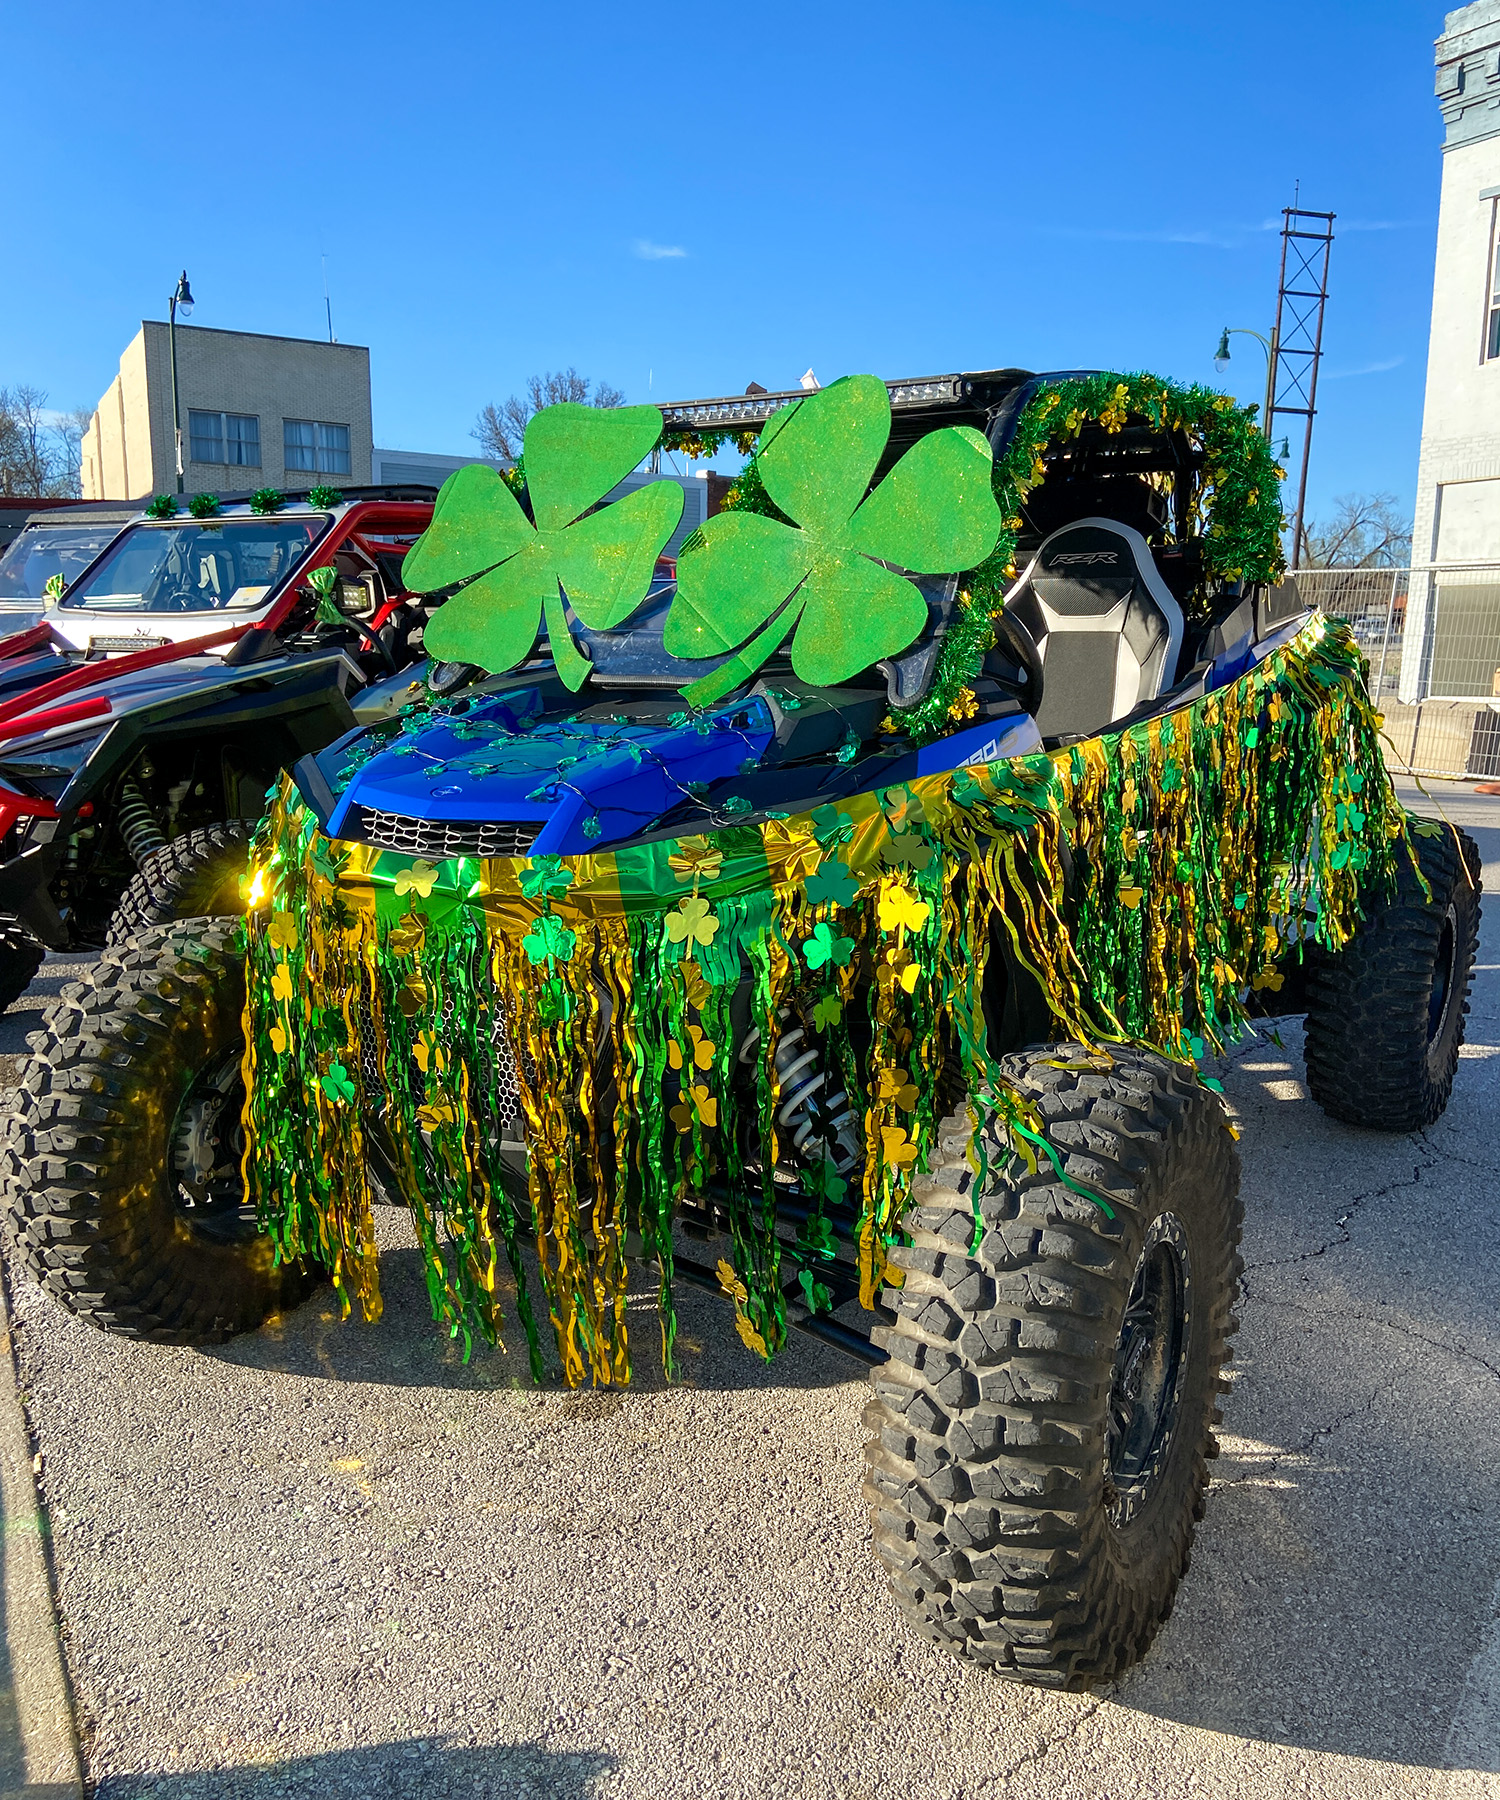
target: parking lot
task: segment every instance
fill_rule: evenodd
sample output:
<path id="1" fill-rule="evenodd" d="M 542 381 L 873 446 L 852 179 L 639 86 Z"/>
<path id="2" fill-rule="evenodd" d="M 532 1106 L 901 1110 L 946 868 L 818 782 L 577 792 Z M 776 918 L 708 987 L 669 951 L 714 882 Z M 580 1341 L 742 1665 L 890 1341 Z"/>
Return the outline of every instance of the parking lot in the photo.
<path id="1" fill-rule="evenodd" d="M 746 1354 L 711 1296 L 681 1294 L 688 1381 L 667 1388 L 652 1360 L 654 1324 L 644 1281 L 637 1309 L 638 1385 L 623 1394 L 532 1389 L 522 1354 L 477 1350 L 469 1364 L 435 1335 L 405 1215 L 384 1208 L 386 1319 L 377 1329 L 339 1323 L 329 1289 L 261 1333 L 206 1352 L 122 1342 L 75 1323 L 11 1270 L 12 1329 L 51 1531 L 64 1645 L 89 1777 L 100 1800 L 255 1796 L 826 1796 L 947 1800 L 981 1796 L 1458 1795 L 1500 1793 L 1500 1247 L 1500 906 L 1491 901 L 1455 1099 L 1430 1133 L 1390 1139 L 1333 1124 L 1305 1098 L 1297 1024 L 1262 1025 L 1224 1071 L 1242 1125 L 1247 1277 L 1222 1454 L 1176 1613 L 1139 1669 L 1096 1695 L 1047 1695 L 966 1671 L 907 1631 L 875 1570 L 859 1493 L 864 1375 L 836 1354 L 799 1338 L 769 1370 Z M 1500 890 L 1500 801 L 1432 783 L 1482 844 L 1488 892 Z M 12 1055 L 67 969 L 53 962 L 0 1029 Z"/>

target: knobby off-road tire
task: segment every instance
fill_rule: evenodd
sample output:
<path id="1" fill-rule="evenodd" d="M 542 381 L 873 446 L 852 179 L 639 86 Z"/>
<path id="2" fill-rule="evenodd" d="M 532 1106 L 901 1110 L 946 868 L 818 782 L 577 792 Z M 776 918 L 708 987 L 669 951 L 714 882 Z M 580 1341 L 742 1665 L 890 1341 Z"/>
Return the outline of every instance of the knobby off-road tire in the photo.
<path id="1" fill-rule="evenodd" d="M 124 949 L 106 952 L 87 978 L 66 988 L 34 1036 L 13 1115 L 0 1124 L 0 1190 L 7 1228 L 31 1272 L 52 1297 L 80 1318 L 118 1334 L 176 1343 L 208 1343 L 250 1330 L 307 1295 L 315 1278 L 301 1267 L 274 1265 L 270 1240 L 257 1232 L 239 1173 L 243 976 L 236 922 L 202 919 L 147 931 Z"/>
<path id="2" fill-rule="evenodd" d="M 151 853 L 123 893 L 107 930 L 107 947 L 116 948 L 128 942 L 137 932 L 187 918 L 237 916 L 246 910 L 239 884 L 246 871 L 249 845 L 258 821 L 239 818 L 190 831 Z"/>
<path id="3" fill-rule="evenodd" d="M 1467 833 L 1444 825 L 1439 836 L 1412 838 L 1433 897 L 1427 900 L 1405 855 L 1400 855 L 1397 893 L 1391 904 L 1370 916 L 1340 953 L 1310 952 L 1305 1055 L 1309 1093 L 1330 1116 L 1352 1125 L 1404 1133 L 1432 1124 L 1448 1106 L 1464 1035 L 1481 912 L 1479 848 Z"/>
<path id="4" fill-rule="evenodd" d="M 0 913 L 0 1012 L 5 1011 L 24 993 L 44 960 L 45 950 L 41 943 L 13 916 Z"/>
<path id="5" fill-rule="evenodd" d="M 906 1284 L 888 1295 L 897 1323 L 878 1333 L 891 1359 L 872 1374 L 866 1487 L 876 1548 L 898 1601 L 919 1631 L 943 1647 L 1009 1677 L 1063 1688 L 1109 1680 L 1142 1655 L 1170 1611 L 1202 1510 L 1240 1271 L 1239 1162 L 1220 1102 L 1186 1073 L 1143 1051 L 1111 1051 L 1113 1068 L 1092 1068 L 1084 1050 L 1070 1044 L 1008 1056 L 1001 1064 L 1013 1084 L 1035 1099 L 1069 1175 L 1105 1197 L 1116 1219 L 1063 1185 L 1045 1159 L 1036 1175 L 987 1128 L 989 1175 L 976 1200 L 982 1238 L 972 1253 L 977 1179 L 969 1159 L 973 1129 L 966 1107 L 944 1122 L 932 1171 L 917 1181 L 907 1222 L 913 1243 L 893 1253 Z"/>

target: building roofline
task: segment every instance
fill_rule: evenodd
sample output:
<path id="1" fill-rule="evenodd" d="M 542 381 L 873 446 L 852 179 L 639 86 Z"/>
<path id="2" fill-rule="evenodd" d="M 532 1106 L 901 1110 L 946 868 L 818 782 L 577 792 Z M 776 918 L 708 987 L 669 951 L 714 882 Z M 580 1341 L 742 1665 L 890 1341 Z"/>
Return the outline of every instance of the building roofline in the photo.
<path id="1" fill-rule="evenodd" d="M 326 343 L 321 339 L 309 339 L 287 335 L 243 331 L 188 324 L 176 327 L 185 332 L 251 338 L 271 342 L 291 343 L 318 347 L 369 352 L 369 346 L 344 343 Z M 164 330 L 169 329 L 169 321 L 142 319 L 141 324 L 143 330 L 148 324 Z"/>

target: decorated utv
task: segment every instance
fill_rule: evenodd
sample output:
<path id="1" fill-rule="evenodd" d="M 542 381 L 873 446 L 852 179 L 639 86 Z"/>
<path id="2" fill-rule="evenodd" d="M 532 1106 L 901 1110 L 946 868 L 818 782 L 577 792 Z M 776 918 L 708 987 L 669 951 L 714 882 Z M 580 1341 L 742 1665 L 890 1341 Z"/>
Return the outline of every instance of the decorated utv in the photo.
<path id="1" fill-rule="evenodd" d="M 1312 1090 L 1340 1118 L 1397 1130 L 1429 1123 L 1447 1103 L 1462 1035 L 1479 900 L 1462 835 L 1409 820 L 1388 785 L 1358 653 L 1342 623 L 1282 610 L 1277 471 L 1250 409 L 1152 377 L 1003 371 L 610 411 L 559 405 L 533 418 L 517 471 L 460 470 L 403 567 L 409 588 L 451 595 L 426 629 L 441 689 L 295 765 L 254 839 L 240 920 L 200 919 L 140 933 L 59 1003 L 28 1067 L 5 1158 L 11 1228 L 32 1271 L 73 1312 L 117 1331 L 194 1342 L 251 1329 L 323 1277 L 369 1322 L 381 1312 L 373 1205 L 404 1201 L 421 1244 L 435 1319 L 466 1345 L 516 1325 L 538 1380 L 627 1382 L 631 1265 L 652 1271 L 667 1374 L 678 1372 L 674 1295 L 684 1280 L 721 1292 L 748 1353 L 773 1358 L 796 1327 L 871 1364 L 867 1489 L 876 1551 L 917 1629 L 1005 1675 L 1060 1685 L 1106 1680 L 1142 1653 L 1171 1606 L 1206 1490 L 1241 1265 L 1236 1131 L 1203 1061 L 1237 1039 L 1251 1010 L 1306 1010 Z M 729 436 L 751 456 L 727 503 L 660 566 L 682 499 L 667 482 L 598 504 L 657 447 L 714 448 Z"/>
<path id="2" fill-rule="evenodd" d="M 89 948 L 146 923 L 215 910 L 222 892 L 233 905 L 249 839 L 270 781 L 290 763 L 408 699 L 426 611 L 400 585 L 401 559 L 432 518 L 432 489 L 317 490 L 289 497 L 267 490 L 241 500 L 161 496 L 122 530 L 118 517 L 72 527 L 32 525 L 14 547 L 31 579 L 51 562 L 41 620 L 0 640 L 0 1009 L 23 993 L 47 949 Z"/>

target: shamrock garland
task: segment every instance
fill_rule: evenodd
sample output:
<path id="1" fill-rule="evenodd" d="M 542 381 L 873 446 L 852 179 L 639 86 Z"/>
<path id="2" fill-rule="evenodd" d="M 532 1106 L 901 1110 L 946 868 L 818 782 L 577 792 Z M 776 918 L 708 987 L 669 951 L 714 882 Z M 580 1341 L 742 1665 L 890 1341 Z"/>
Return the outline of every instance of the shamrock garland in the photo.
<path id="1" fill-rule="evenodd" d="M 1239 406 L 1227 395 L 1198 385 L 1180 385 L 1150 374 L 1102 373 L 1045 385 L 1024 409 L 1008 444 L 993 466 L 993 490 L 1005 523 L 993 552 L 967 575 L 927 694 L 916 705 L 893 712 L 892 724 L 921 743 L 946 733 L 994 640 L 994 625 L 1017 571 L 1014 556 L 1024 497 L 1045 479 L 1047 450 L 1095 423 L 1113 435 L 1134 419 L 1144 419 L 1154 430 L 1178 432 L 1203 453 L 1205 470 L 1188 495 L 1191 528 L 1201 543 L 1205 573 L 1213 582 L 1273 582 L 1283 574 L 1281 482 L 1285 479 L 1257 422 L 1255 406 Z M 1207 589 L 1185 603 L 1190 615 L 1207 599 Z M 739 504 L 757 504 L 753 491 Z"/>
<path id="2" fill-rule="evenodd" d="M 570 689 L 581 687 L 590 666 L 572 638 L 563 608 L 563 593 L 583 624 L 602 631 L 623 622 L 644 599 L 658 557 L 681 517 L 683 494 L 674 483 L 655 482 L 600 510 L 597 503 L 644 458 L 661 434 L 661 413 L 652 406 L 604 409 L 563 402 L 534 414 L 524 433 L 530 520 L 506 481 L 483 464 L 463 468 L 443 482 L 432 523 L 404 560 L 403 580 L 414 592 L 430 592 L 465 582 L 428 625 L 425 643 L 432 655 L 500 673 L 527 657 L 545 620 L 554 665 Z"/>

